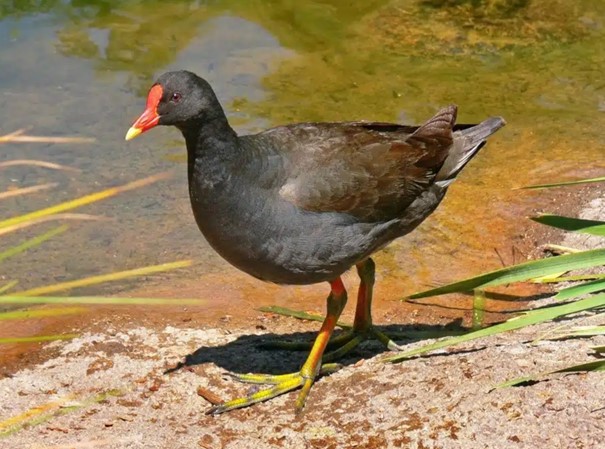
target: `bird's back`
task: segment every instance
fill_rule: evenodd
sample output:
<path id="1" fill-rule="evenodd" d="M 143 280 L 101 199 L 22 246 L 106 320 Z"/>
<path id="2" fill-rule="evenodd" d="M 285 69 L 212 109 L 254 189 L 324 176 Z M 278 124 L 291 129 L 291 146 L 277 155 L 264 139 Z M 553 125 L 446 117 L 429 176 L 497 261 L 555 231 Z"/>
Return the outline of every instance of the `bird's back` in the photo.
<path id="1" fill-rule="evenodd" d="M 500 119 L 489 119 L 480 125 L 455 128 L 456 106 L 451 106 L 442 110 L 422 126 L 413 127 L 384 123 L 351 122 L 343 123 L 306 123 L 274 128 L 258 134 L 239 138 L 241 160 L 233 178 L 233 204 L 222 205 L 237 222 L 235 226 L 217 225 L 207 237 L 217 251 L 233 264 L 256 277 L 278 283 L 303 284 L 332 279 L 393 240 L 411 231 L 437 207 L 451 182 L 463 167 L 483 144 L 486 137 L 504 124 Z M 200 223 L 201 230 L 210 229 L 209 216 L 206 223 Z M 229 232 L 229 237 L 221 238 L 223 232 Z"/>

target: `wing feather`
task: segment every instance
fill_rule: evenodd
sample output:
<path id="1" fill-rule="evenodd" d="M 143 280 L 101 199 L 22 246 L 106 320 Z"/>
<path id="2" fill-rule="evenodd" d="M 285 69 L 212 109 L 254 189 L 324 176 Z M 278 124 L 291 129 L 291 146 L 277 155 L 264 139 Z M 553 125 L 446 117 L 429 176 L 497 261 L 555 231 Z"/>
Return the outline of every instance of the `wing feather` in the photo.
<path id="1" fill-rule="evenodd" d="M 365 221 L 378 221 L 396 218 L 426 189 L 434 182 L 436 174 L 444 163 L 453 141 L 452 132 L 457 110 L 452 106 L 441 111 L 421 127 L 410 127 L 393 124 L 357 122 L 296 125 L 271 130 L 273 142 L 281 138 L 274 133 L 282 133 L 284 140 L 297 142 L 285 155 L 285 179 L 279 190 L 280 196 L 300 208 L 312 212 L 335 212 L 346 213 Z"/>

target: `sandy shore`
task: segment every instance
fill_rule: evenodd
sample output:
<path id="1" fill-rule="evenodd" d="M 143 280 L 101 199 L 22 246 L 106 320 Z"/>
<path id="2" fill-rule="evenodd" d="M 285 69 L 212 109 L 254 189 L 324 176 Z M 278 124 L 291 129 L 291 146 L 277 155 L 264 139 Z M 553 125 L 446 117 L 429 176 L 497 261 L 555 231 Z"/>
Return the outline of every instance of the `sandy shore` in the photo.
<path id="1" fill-rule="evenodd" d="M 275 352 L 258 349 L 258 344 L 281 334 L 291 338 L 312 338 L 319 324 L 254 312 L 247 321 L 224 319 L 207 324 L 200 318 L 190 318 L 191 311 L 182 310 L 168 318 L 132 312 L 119 317 L 109 312 L 65 324 L 65 331 L 77 330 L 81 336 L 69 341 L 53 342 L 34 354 L 20 355 L 0 380 L 0 448 L 224 448 L 228 449 L 319 448 L 584 448 L 600 448 L 605 440 L 605 403 L 601 392 L 605 391 L 604 373 L 556 375 L 530 386 L 492 390 L 495 384 L 523 375 L 553 370 L 575 363 L 594 360 L 590 347 L 605 344 L 605 336 L 563 341 L 531 341 L 563 323 L 549 323 L 465 344 L 450 350 L 396 364 L 385 364 L 383 348 L 370 341 L 344 361 L 344 369 L 320 379 L 312 390 L 304 414 L 295 418 L 293 411 L 295 392 L 250 408 L 215 417 L 203 414 L 210 404 L 196 392 L 201 388 L 224 398 L 247 393 L 249 387 L 232 381 L 225 372 L 289 372 L 297 370 L 305 355 L 298 353 Z M 411 338 L 401 341 L 408 349 L 432 341 L 419 338 L 417 332 L 435 329 L 446 331 L 447 315 L 433 324 L 421 324 L 394 314 L 392 322 L 405 323 L 396 328 L 408 332 Z M 588 218 L 605 218 L 605 200 L 593 191 L 592 199 L 578 215 Z M 604 241 L 569 235 L 561 244 L 581 248 L 602 245 Z M 598 317 L 586 313 L 565 321 L 564 326 L 602 324 Z M 185 360 L 185 365 L 167 375 L 165 371 Z"/>

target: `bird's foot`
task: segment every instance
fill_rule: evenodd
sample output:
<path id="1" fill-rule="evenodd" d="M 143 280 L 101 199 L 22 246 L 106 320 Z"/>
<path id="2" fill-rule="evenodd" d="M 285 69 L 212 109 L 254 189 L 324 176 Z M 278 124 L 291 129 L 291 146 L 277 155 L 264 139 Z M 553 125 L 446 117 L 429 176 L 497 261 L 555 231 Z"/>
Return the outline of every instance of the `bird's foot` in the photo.
<path id="1" fill-rule="evenodd" d="M 328 346 L 329 351 L 324 355 L 323 360 L 327 362 L 339 359 L 357 347 L 362 342 L 368 340 L 375 339 L 382 343 L 388 350 L 395 351 L 399 351 L 403 348 L 398 345 L 388 336 L 373 326 L 369 326 L 362 330 L 352 329 L 347 331 L 331 340 Z"/>
<path id="2" fill-rule="evenodd" d="M 247 407 L 256 403 L 263 402 L 297 389 L 303 387 L 296 400 L 295 409 L 296 413 L 300 413 L 304 407 L 309 392 L 314 382 L 317 377 L 323 375 L 337 371 L 341 366 L 337 364 L 332 363 L 322 365 L 317 375 L 310 372 L 303 367 L 300 372 L 278 375 L 254 374 L 229 374 L 235 379 L 243 383 L 262 384 L 268 384 L 274 386 L 260 390 L 243 397 L 230 400 L 212 407 L 205 414 L 216 415 L 236 409 Z"/>
<path id="3" fill-rule="evenodd" d="M 244 397 L 238 398 L 214 406 L 206 412 L 215 415 L 232 410 L 249 406 L 256 403 L 265 401 L 300 388 L 301 390 L 296 401 L 295 411 L 299 413 L 303 408 L 311 388 L 316 378 L 323 373 L 334 370 L 338 366 L 332 365 L 322 365 L 322 357 L 328 342 L 340 315 L 347 301 L 347 294 L 341 279 L 339 277 L 330 282 L 331 290 L 327 300 L 327 314 L 306 360 L 299 372 L 291 374 L 272 376 L 253 374 L 239 375 L 233 376 L 237 379 L 244 382 L 273 384 L 273 386 L 250 394 Z"/>

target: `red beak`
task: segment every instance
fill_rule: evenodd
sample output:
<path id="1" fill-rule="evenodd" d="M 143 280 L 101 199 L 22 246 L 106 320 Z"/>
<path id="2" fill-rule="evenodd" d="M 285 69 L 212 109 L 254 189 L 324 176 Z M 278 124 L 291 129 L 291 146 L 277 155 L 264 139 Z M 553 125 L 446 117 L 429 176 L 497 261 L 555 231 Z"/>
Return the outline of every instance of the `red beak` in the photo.
<path id="1" fill-rule="evenodd" d="M 157 112 L 157 107 L 163 95 L 163 88 L 159 85 L 154 85 L 151 89 L 148 95 L 146 108 L 139 118 L 135 122 L 128 131 L 125 137 L 125 140 L 130 140 L 136 137 L 142 133 L 154 127 L 158 124 L 160 118 Z"/>

